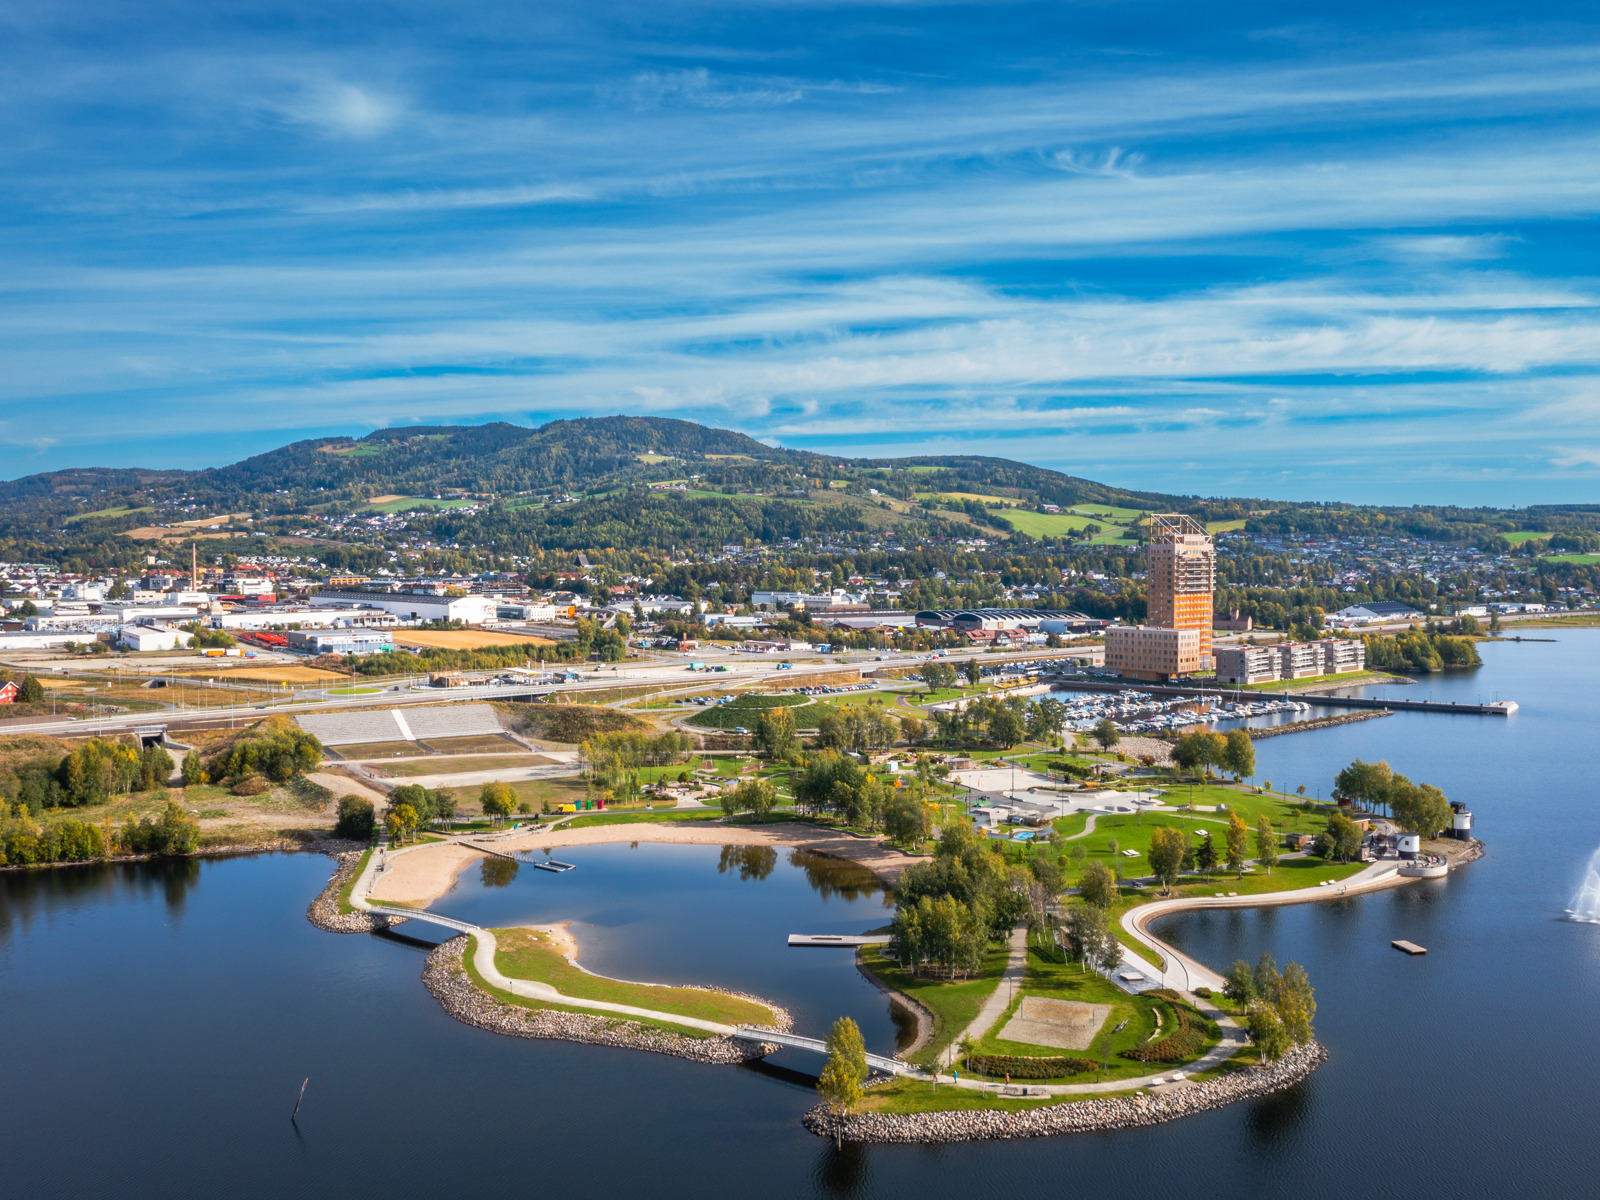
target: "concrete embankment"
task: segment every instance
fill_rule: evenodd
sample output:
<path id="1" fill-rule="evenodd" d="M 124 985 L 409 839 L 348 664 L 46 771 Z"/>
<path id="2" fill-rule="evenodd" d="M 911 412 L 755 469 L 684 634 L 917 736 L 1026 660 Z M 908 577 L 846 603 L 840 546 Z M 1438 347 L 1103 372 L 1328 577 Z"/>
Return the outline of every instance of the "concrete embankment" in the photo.
<path id="1" fill-rule="evenodd" d="M 739 1041 L 727 1036 L 696 1037 L 679 1034 L 627 1020 L 548 1009 L 535 1009 L 505 1004 L 477 987 L 467 974 L 462 960 L 467 939 L 463 934 L 440 945 L 429 954 L 423 972 L 423 983 L 450 1016 L 466 1025 L 509 1036 L 560 1040 L 661 1053 L 708 1064 L 729 1065 L 757 1059 L 775 1051 L 776 1046 Z M 789 1014 L 757 998 L 740 996 L 772 1007 L 785 1019 Z"/>
<path id="2" fill-rule="evenodd" d="M 1243 1100 L 1254 1099 L 1298 1084 L 1327 1059 L 1326 1050 L 1314 1042 L 1295 1048 L 1270 1067 L 1246 1069 L 1201 1083 L 1180 1084 L 1160 1093 L 1078 1101 L 1018 1111 L 987 1110 L 952 1110 L 912 1114 L 837 1114 L 821 1103 L 807 1112 L 801 1122 L 815 1134 L 843 1141 L 906 1144 L 1018 1139 L 1106 1131 L 1153 1125 L 1197 1114 Z"/>

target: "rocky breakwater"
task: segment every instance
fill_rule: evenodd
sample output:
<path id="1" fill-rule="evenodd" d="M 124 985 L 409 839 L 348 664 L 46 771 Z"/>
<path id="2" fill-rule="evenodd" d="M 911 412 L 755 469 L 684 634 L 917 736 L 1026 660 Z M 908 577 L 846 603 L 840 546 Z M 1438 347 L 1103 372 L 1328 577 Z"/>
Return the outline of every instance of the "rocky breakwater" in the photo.
<path id="1" fill-rule="evenodd" d="M 336 852 L 331 855 L 337 866 L 327 885 L 308 907 L 307 914 L 308 920 L 319 929 L 334 933 L 369 933 L 403 923 L 406 919 L 359 911 L 346 914 L 339 911 L 338 895 L 358 869 L 364 852 L 360 850 Z"/>
<path id="2" fill-rule="evenodd" d="M 468 938 L 463 934 L 440 945 L 429 954 L 423 971 L 423 983 L 450 1016 L 465 1024 L 507 1036 L 553 1039 L 662 1053 L 707 1064 L 730 1065 L 760 1058 L 779 1049 L 774 1045 L 746 1042 L 723 1036 L 696 1037 L 672 1032 L 623 1018 L 506 1004 L 481 990 L 466 973 L 463 958 Z M 786 1030 L 793 1025 L 789 1014 L 768 1001 L 740 993 L 724 992 L 768 1006 L 777 1015 L 776 1029 Z"/>
<path id="3" fill-rule="evenodd" d="M 887 1143 L 931 1143 L 1030 1138 L 1148 1126 L 1201 1113 L 1227 1104 L 1263 1096 L 1297 1084 L 1327 1059 L 1327 1052 L 1314 1042 L 1295 1048 L 1271 1066 L 1243 1070 L 1201 1083 L 1176 1086 L 1162 1092 L 1071 1101 L 1018 1111 L 988 1110 L 956 1110 L 911 1114 L 835 1113 L 824 1104 L 811 1108 L 801 1121 L 813 1133 L 840 1141 Z"/>

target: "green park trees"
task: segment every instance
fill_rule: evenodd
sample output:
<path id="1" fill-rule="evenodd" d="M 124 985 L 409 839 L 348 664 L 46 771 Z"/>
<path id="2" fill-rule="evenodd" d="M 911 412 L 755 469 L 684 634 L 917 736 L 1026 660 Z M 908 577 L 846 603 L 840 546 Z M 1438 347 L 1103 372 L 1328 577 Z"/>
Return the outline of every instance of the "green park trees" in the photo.
<path id="1" fill-rule="evenodd" d="M 1336 858 L 1343 862 L 1348 862 L 1361 851 L 1362 833 L 1361 827 L 1341 812 L 1333 812 L 1328 818 L 1325 829 L 1314 838 L 1313 849 L 1318 856 L 1329 860 Z"/>
<path id="2" fill-rule="evenodd" d="M 25 676 L 18 686 L 17 700 L 22 703 L 39 703 L 45 698 L 45 690 L 41 682 L 34 676 L 30 674 Z"/>
<path id="3" fill-rule="evenodd" d="M 1238 779 L 1249 778 L 1255 774 L 1255 754 L 1252 741 L 1248 732 L 1244 729 L 1230 730 L 1225 736 L 1222 757 L 1222 765 Z"/>
<path id="4" fill-rule="evenodd" d="M 772 810 L 776 802 L 776 794 L 771 784 L 763 780 L 753 778 L 742 781 L 734 787 L 725 790 L 721 798 L 721 805 L 725 813 L 730 816 L 743 812 L 750 812 L 759 820 L 764 819 Z"/>
<path id="5" fill-rule="evenodd" d="M 1097 723 L 1092 732 L 1092 736 L 1102 749 L 1108 751 L 1120 741 L 1120 735 L 1113 721 L 1108 717 L 1104 717 Z"/>
<path id="6" fill-rule="evenodd" d="M 930 661 L 922 665 L 920 672 L 923 681 L 929 693 L 954 687 L 958 678 L 956 670 L 951 664 L 941 661 Z"/>
<path id="7" fill-rule="evenodd" d="M 793 713 L 785 706 L 764 709 L 757 715 L 754 728 L 754 739 L 757 747 L 774 759 L 787 759 L 799 749 L 799 742 Z"/>
<path id="8" fill-rule="evenodd" d="M 1109 867 L 1098 861 L 1091 863 L 1081 872 L 1079 880 L 1080 895 L 1085 903 L 1103 909 L 1108 908 L 1117 900 L 1118 888 L 1116 877 Z"/>
<path id="9" fill-rule="evenodd" d="M 818 718 L 818 744 L 826 749 L 870 753 L 890 744 L 896 738 L 896 721 L 877 705 L 840 707 L 827 706 Z"/>
<path id="10" fill-rule="evenodd" d="M 1262 813 L 1258 818 L 1255 833 L 1255 838 L 1258 863 L 1269 872 L 1278 864 L 1278 835 L 1267 815 Z"/>
<path id="11" fill-rule="evenodd" d="M 334 837 L 355 841 L 370 841 L 376 826 L 374 806 L 370 800 L 352 795 L 345 795 L 338 800 Z"/>
<path id="12" fill-rule="evenodd" d="M 1313 1024 L 1316 1008 L 1314 992 L 1304 969 L 1291 961 L 1280 974 L 1270 954 L 1264 953 L 1254 968 L 1242 960 L 1236 961 L 1226 974 L 1224 995 L 1245 1010 L 1245 1024 L 1265 1062 L 1280 1058 L 1291 1046 L 1309 1043 L 1314 1035 Z"/>
<path id="13" fill-rule="evenodd" d="M 1405 827 L 1420 834 L 1424 838 L 1431 839 L 1450 825 L 1451 813 L 1448 801 L 1440 789 L 1428 784 L 1414 784 L 1402 775 L 1396 774 L 1393 778 L 1390 793 L 1390 808 L 1395 818 Z"/>
<path id="14" fill-rule="evenodd" d="M 975 687 L 979 686 L 982 680 L 982 669 L 976 657 L 967 661 L 964 667 L 964 673 L 968 686 Z"/>
<path id="15" fill-rule="evenodd" d="M 1188 848 L 1187 838 L 1181 830 L 1167 826 L 1158 826 L 1151 831 L 1151 844 L 1147 856 L 1152 872 L 1163 884 L 1164 889 L 1169 890 L 1181 871 Z"/>
<path id="16" fill-rule="evenodd" d="M 481 785 L 479 800 L 483 813 L 491 818 L 497 823 L 515 811 L 517 803 L 516 793 L 508 783 L 493 781 Z"/>
<path id="17" fill-rule="evenodd" d="M 1226 858 L 1229 869 L 1234 870 L 1237 875 L 1242 875 L 1246 860 L 1249 828 L 1237 812 L 1230 812 L 1229 821 L 1225 834 Z"/>
<path id="18" fill-rule="evenodd" d="M 1180 770 L 1193 775 L 1201 774 L 1203 768 L 1216 767 L 1228 769 L 1227 740 L 1222 734 L 1196 731 L 1180 736 L 1173 745 L 1171 757 Z M 1254 766 L 1252 746 L 1250 764 L 1252 772 Z"/>
<path id="19" fill-rule="evenodd" d="M 860 1102 L 863 1094 L 862 1087 L 867 1075 L 864 1041 L 856 1023 L 850 1017 L 840 1017 L 834 1023 L 826 1040 L 828 1058 L 817 1082 L 817 1090 L 829 1107 L 839 1113 L 846 1112 Z"/>

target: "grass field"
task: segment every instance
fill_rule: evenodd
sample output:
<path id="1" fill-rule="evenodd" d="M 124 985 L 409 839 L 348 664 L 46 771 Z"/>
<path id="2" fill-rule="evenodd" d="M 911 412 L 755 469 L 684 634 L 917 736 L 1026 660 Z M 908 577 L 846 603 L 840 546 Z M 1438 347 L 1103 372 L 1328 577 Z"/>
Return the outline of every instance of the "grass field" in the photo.
<path id="1" fill-rule="evenodd" d="M 1327 684 L 1331 682 L 1354 684 L 1364 682 L 1375 682 L 1390 681 L 1392 677 L 1382 672 L 1372 671 L 1354 671 L 1340 674 L 1316 676 L 1293 680 L 1280 680 L 1242 686 L 1244 690 L 1267 692 L 1280 691 L 1292 691 L 1306 686 Z"/>
<path id="2" fill-rule="evenodd" d="M 1587 553 L 1570 553 L 1566 554 L 1548 556 L 1544 561 L 1564 563 L 1578 565 L 1593 565 L 1600 562 L 1600 554 Z"/>
<path id="3" fill-rule="evenodd" d="M 930 499 L 957 500 L 973 500 L 984 504 L 999 503 L 1010 509 L 1019 505 L 1020 501 L 1013 497 L 965 492 L 916 492 L 915 496 L 917 500 Z"/>
<path id="4" fill-rule="evenodd" d="M 348 679 L 346 675 L 295 664 L 278 666 L 261 665 L 257 666 L 211 668 L 204 671 L 205 675 L 220 675 L 229 680 L 241 680 L 288 684 L 309 684 L 332 683 Z M 200 673 L 189 669 L 185 674 Z"/>
<path id="5" fill-rule="evenodd" d="M 984 1001 L 998 985 L 1009 954 L 1004 943 L 993 943 L 988 949 L 981 969 L 973 979 L 952 982 L 911 976 L 885 955 L 880 947 L 864 947 L 860 953 L 860 961 L 869 971 L 889 985 L 923 1004 L 934 1016 L 935 1029 L 929 1043 L 914 1055 L 907 1056 L 907 1061 L 926 1066 L 941 1060 L 952 1040 L 975 1019 Z"/>
<path id="6" fill-rule="evenodd" d="M 530 1010 L 546 1010 L 596 1016 L 595 1011 L 569 1006 L 527 999 L 491 986 L 480 975 L 473 964 L 477 941 L 475 937 L 469 937 L 463 956 L 463 966 L 470 981 L 481 991 L 508 1006 Z M 695 1037 L 709 1037 L 708 1032 L 655 1020 L 637 1018 L 628 1018 L 637 1024 Z"/>
<path id="7" fill-rule="evenodd" d="M 1550 531 L 1516 531 L 1500 535 L 1513 545 L 1519 545 L 1529 541 L 1538 540 L 1546 540 L 1553 536 Z"/>
<path id="8" fill-rule="evenodd" d="M 698 728 L 727 730 L 742 726 L 752 729 L 760 712 L 780 707 L 799 708 L 807 704 L 810 698 L 797 695 L 777 695 L 757 693 L 743 693 L 729 703 L 706 707 L 686 719 L 685 723 Z M 803 725 L 803 717 L 797 712 L 796 722 Z"/>
<path id="9" fill-rule="evenodd" d="M 1205 527 L 1209 533 L 1213 534 L 1243 530 L 1246 524 L 1246 519 L 1241 518 L 1232 520 L 1208 522 Z"/>
<path id="10" fill-rule="evenodd" d="M 977 1044 L 978 1053 L 1032 1057 L 1070 1056 L 1103 1060 L 1107 1066 L 1098 1074 L 1084 1073 L 1060 1078 L 1059 1082 L 1085 1082 L 1092 1079 L 1136 1078 L 1155 1069 L 1169 1069 L 1181 1064 L 1152 1065 L 1119 1056 L 1121 1050 L 1134 1048 L 1160 1034 L 1171 1033 L 1178 1022 L 1169 1001 L 1125 994 L 1099 973 L 1086 970 L 1077 964 L 1064 963 L 1032 947 L 1028 950 L 1025 981 L 1005 1013 Z M 1026 994 L 1108 1006 L 1112 1010 L 1087 1050 L 1069 1050 L 1009 1041 L 999 1036 Z M 1215 1044 L 1220 1032 L 1209 1021 L 1210 1037 L 1201 1052 Z M 1115 1027 L 1125 1022 L 1120 1033 Z"/>
<path id="11" fill-rule="evenodd" d="M 1046 513 L 1018 509 L 1004 513 L 1003 519 L 1016 530 L 1033 537 L 1060 537 L 1079 532 L 1096 519 L 1091 517 L 1066 513 Z"/>
<path id="12" fill-rule="evenodd" d="M 487 754 L 473 757 L 444 757 L 429 755 L 384 765 L 384 773 L 399 778 L 471 772 L 511 770 L 550 764 L 552 760 L 534 754 L 508 755 Z"/>
<path id="13" fill-rule="evenodd" d="M 621 982 L 588 974 L 569 963 L 550 942 L 546 935 L 527 929 L 494 930 L 499 946 L 495 959 L 496 967 L 507 977 L 546 983 L 568 997 L 624 1004 L 722 1024 L 768 1024 L 775 1016 L 767 1006 L 721 993 L 694 989 Z"/>
<path id="14" fill-rule="evenodd" d="M 65 523 L 69 524 L 89 519 L 105 517 L 120 517 L 154 510 L 151 506 L 102 509 L 80 514 L 67 518 Z"/>
<path id="15" fill-rule="evenodd" d="M 415 742 L 397 740 L 377 743 L 360 743 L 325 747 L 328 752 L 347 760 L 389 758 L 404 756 L 435 758 L 423 746 Z"/>
<path id="16" fill-rule="evenodd" d="M 452 509 L 470 506 L 478 502 L 467 500 L 445 500 L 417 497 L 403 497 L 380 502 L 376 500 L 366 506 L 366 511 L 387 513 L 391 514 L 425 508 L 440 509 Z"/>
<path id="17" fill-rule="evenodd" d="M 521 749 L 520 745 L 507 737 L 487 734 L 468 736 L 430 739 L 422 744 L 432 750 L 442 754 L 467 754 L 509 752 Z"/>
<path id="18" fill-rule="evenodd" d="M 1141 510 L 1103 505 L 1087 504 L 1074 505 L 1071 511 L 1075 513 L 1081 513 L 1126 524 L 1134 521 L 1140 516 Z"/>
<path id="19" fill-rule="evenodd" d="M 471 649 L 494 646 L 527 646 L 554 645 L 553 639 L 491 631 L 457 630 L 443 630 L 433 631 L 421 630 L 399 632 L 394 635 L 394 642 L 398 645 L 414 647 L 452 649 Z"/>

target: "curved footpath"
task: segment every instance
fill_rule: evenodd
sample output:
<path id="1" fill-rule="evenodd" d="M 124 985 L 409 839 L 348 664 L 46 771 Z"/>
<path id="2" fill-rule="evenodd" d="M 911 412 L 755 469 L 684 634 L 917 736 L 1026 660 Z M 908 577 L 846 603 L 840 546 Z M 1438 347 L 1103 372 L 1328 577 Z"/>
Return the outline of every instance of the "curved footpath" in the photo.
<path id="1" fill-rule="evenodd" d="M 931 1082 L 1043 1102 L 1021 1110 L 961 1109 L 912 1114 L 838 1113 L 819 1103 L 802 1121 L 814 1133 L 840 1140 L 913 1143 L 1022 1138 L 1145 1126 L 1294 1086 L 1327 1059 L 1326 1050 L 1314 1042 L 1293 1049 L 1278 1062 L 1196 1083 L 1184 1076 L 1210 1071 L 1237 1053 L 1247 1042 L 1242 1027 L 1193 991 L 1197 986 L 1220 990 L 1223 977 L 1148 932 L 1149 922 L 1180 911 L 1306 903 L 1363 894 L 1414 881 L 1400 874 L 1400 860 L 1380 860 L 1336 886 L 1231 897 L 1179 897 L 1140 905 L 1122 916 L 1123 929 L 1164 960 L 1160 972 L 1125 949 L 1123 965 L 1183 993 L 1221 1028 L 1220 1042 L 1182 1071 L 1095 1083 L 1013 1086 L 988 1081 L 944 1079 L 936 1073 Z M 478 939 L 471 966 L 492 987 L 523 998 L 581 1012 L 516 1007 L 495 999 L 469 979 L 464 960 L 466 936 L 456 936 L 430 953 L 423 980 L 448 1013 L 467 1024 L 513 1036 L 552 1038 L 649 1050 L 707 1062 L 738 1062 L 765 1056 L 778 1047 L 735 1040 L 736 1027 L 633 1006 L 567 996 L 548 984 L 506 977 L 495 966 L 497 943 L 491 931 L 453 921 Z M 360 854 L 337 854 L 338 870 L 307 912 L 314 925 L 339 932 L 366 932 L 408 919 L 398 911 L 373 902 L 380 881 L 409 856 L 434 850 L 428 882 L 432 891 L 440 866 L 454 873 L 482 854 L 451 843 L 431 843 L 395 851 L 375 850 L 350 889 L 351 914 L 337 914 L 337 893 L 354 872 Z M 881 850 L 806 827 L 719 828 L 715 834 L 760 833 L 762 842 L 836 853 L 840 843 L 855 843 L 847 856 L 891 881 L 910 856 L 893 860 Z M 688 840 L 670 826 L 645 824 L 565 831 L 575 841 Z M 975 1038 L 993 1027 L 1012 997 L 998 985 L 965 1032 Z M 1010 940 L 1008 961 L 999 983 L 1021 984 L 1026 963 L 1026 930 L 1019 927 Z M 517 836 L 520 849 L 571 843 L 548 828 Z M 761 998 L 726 992 L 765 1005 L 776 1015 L 775 1031 L 791 1028 L 787 1011 Z M 638 1022 L 661 1022 L 701 1034 L 677 1034 Z M 1049 1104 L 1048 1097 L 1093 1096 L 1070 1104 Z M 1462 863 L 1481 857 L 1482 846 L 1476 842 Z"/>
<path id="2" fill-rule="evenodd" d="M 492 931 L 463 922 L 454 922 L 478 940 L 471 965 L 490 987 L 527 999 L 585 1011 L 576 1013 L 524 1009 L 497 1001 L 468 980 L 462 960 L 467 935 L 456 936 L 430 954 L 424 982 L 452 1016 L 479 1027 L 522 1036 L 557 1038 L 645 1049 L 708 1062 L 740 1062 L 773 1052 L 768 1045 L 733 1040 L 738 1027 L 646 1008 L 566 995 L 549 984 L 507 977 L 496 966 L 497 941 Z M 360 854 L 340 855 L 335 873 L 307 913 L 314 925 L 333 932 L 371 932 L 409 919 L 372 903 L 374 884 L 400 857 L 433 847 L 432 843 L 391 852 L 381 847 L 372 853 L 351 888 L 349 902 L 356 914 L 338 914 L 336 897 L 359 863 Z M 763 998 L 702 985 L 659 985 L 726 994 L 761 1004 L 774 1014 L 773 1030 L 786 1031 L 793 1025 L 786 1009 Z M 638 1025 L 641 1019 L 712 1035 L 708 1037 L 688 1036 Z M 617 1017 L 634 1019 L 618 1023 Z"/>
<path id="3" fill-rule="evenodd" d="M 1338 899 L 1402 885 L 1416 880 L 1399 875 L 1402 860 L 1382 859 L 1336 885 L 1240 896 L 1184 897 L 1153 901 L 1128 910 L 1121 918 L 1121 925 L 1132 937 L 1162 957 L 1164 966 L 1159 969 L 1126 949 L 1121 970 L 1132 969 L 1146 976 L 1159 975 L 1161 985 L 1188 993 L 1200 986 L 1219 992 L 1226 983 L 1221 974 L 1177 950 L 1148 931 L 1147 926 L 1156 919 L 1180 912 L 1204 909 L 1267 907 Z"/>

